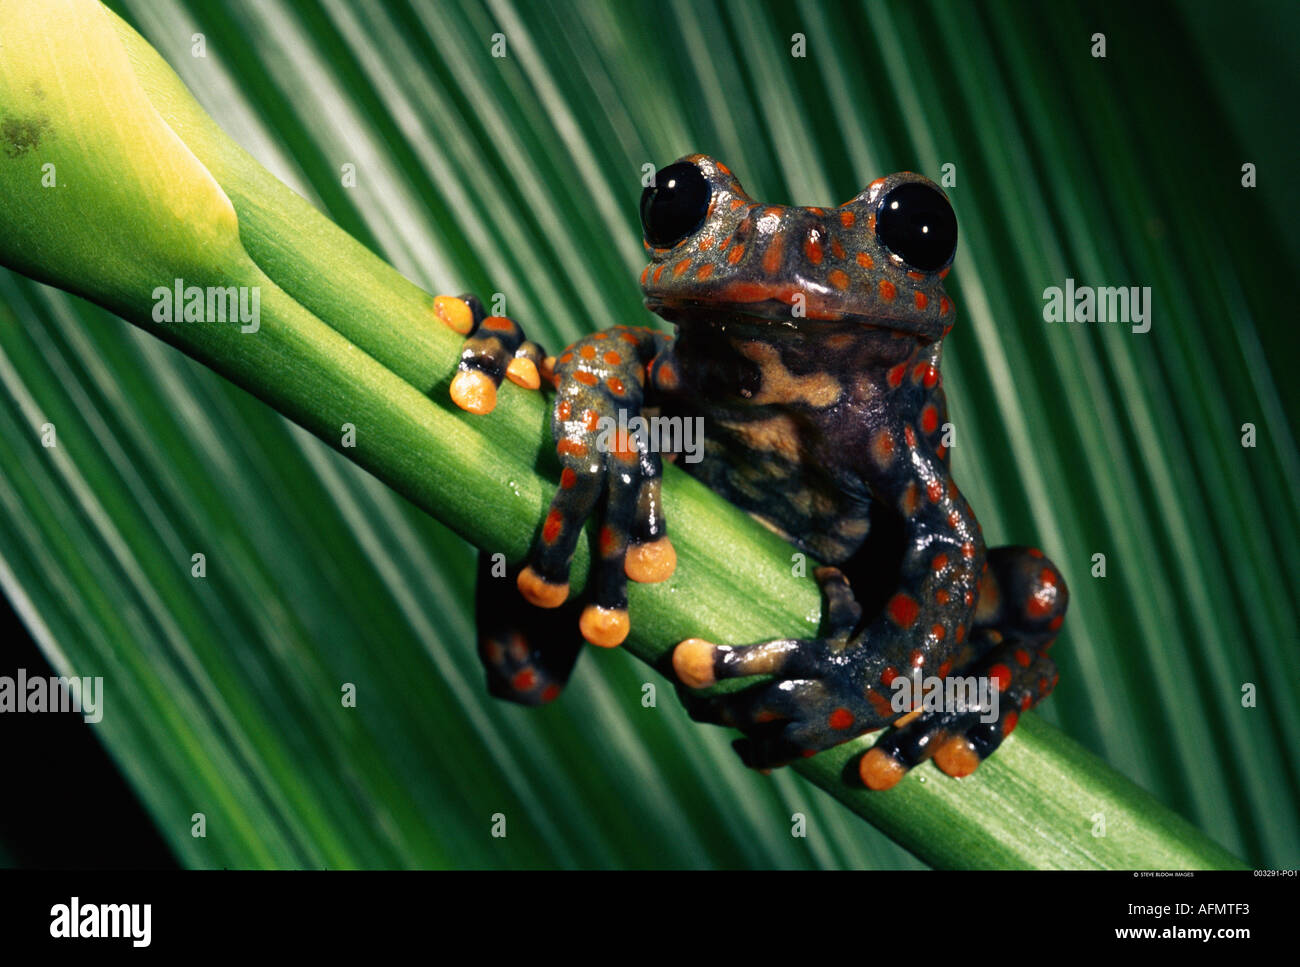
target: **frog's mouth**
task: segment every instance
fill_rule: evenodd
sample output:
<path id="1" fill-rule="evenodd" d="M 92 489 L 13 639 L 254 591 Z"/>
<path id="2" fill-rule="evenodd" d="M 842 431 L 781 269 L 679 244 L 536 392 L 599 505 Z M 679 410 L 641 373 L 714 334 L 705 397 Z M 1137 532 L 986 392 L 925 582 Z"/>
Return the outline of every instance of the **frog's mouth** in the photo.
<path id="1" fill-rule="evenodd" d="M 789 327 L 796 330 L 810 321 L 889 333 L 897 337 L 912 337 L 924 345 L 936 340 L 943 335 L 937 324 L 926 320 L 900 318 L 894 315 L 858 312 L 830 306 L 808 297 L 802 308 L 802 315 L 795 315 L 794 293 L 803 294 L 807 290 L 791 290 L 790 299 L 782 298 L 788 293 L 780 292 L 761 299 L 740 301 L 726 300 L 669 299 L 646 295 L 645 304 L 648 309 L 667 321 L 680 325 Z"/>
<path id="2" fill-rule="evenodd" d="M 942 289 L 932 293 L 919 305 L 933 308 L 911 312 L 898 301 L 878 299 L 835 288 L 817 279 L 797 276 L 781 281 L 741 279 L 689 283 L 685 286 L 675 283 L 672 289 L 654 284 L 643 286 L 646 307 L 668 321 L 680 324 L 717 324 L 729 321 L 774 324 L 797 328 L 810 322 L 839 323 L 889 332 L 899 337 L 910 336 L 925 344 L 942 338 L 944 327 L 937 313 Z"/>

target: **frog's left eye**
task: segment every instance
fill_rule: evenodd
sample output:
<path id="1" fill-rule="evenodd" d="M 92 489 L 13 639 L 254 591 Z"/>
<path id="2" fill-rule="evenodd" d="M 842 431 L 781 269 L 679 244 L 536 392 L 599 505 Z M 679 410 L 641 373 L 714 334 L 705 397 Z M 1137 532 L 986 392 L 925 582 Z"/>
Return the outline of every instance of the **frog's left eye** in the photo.
<path id="1" fill-rule="evenodd" d="M 906 182 L 895 187 L 882 198 L 877 212 L 876 233 L 879 240 L 910 267 L 923 271 L 935 271 L 946 265 L 954 256 L 957 240 L 957 225 L 954 213 L 946 198 L 936 189 L 920 182 Z"/>
<path id="2" fill-rule="evenodd" d="M 688 162 L 678 162 L 656 172 L 654 184 L 643 190 L 640 205 L 640 213 L 645 240 L 658 249 L 673 246 L 695 232 L 704 220 L 711 195 L 711 189 L 703 174 L 695 165 Z"/>

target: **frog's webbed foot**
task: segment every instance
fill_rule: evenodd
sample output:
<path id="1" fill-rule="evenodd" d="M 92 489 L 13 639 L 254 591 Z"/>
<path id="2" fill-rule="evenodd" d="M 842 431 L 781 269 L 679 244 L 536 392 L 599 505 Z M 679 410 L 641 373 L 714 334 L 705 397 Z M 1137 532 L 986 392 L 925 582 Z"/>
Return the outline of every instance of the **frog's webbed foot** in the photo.
<path id="1" fill-rule="evenodd" d="M 907 714 L 864 755 L 858 767 L 863 783 L 872 789 L 889 789 L 909 770 L 930 757 L 945 774 L 959 779 L 972 773 L 1018 725 L 1019 714 L 1047 698 L 1059 678 L 1054 662 L 1047 654 L 1063 622 L 1069 595 L 1063 576 L 1038 549 L 1006 546 L 989 550 L 988 567 L 980 581 L 980 602 L 969 638 L 970 650 L 958 656 L 957 669 L 944 683 L 964 699 L 933 709 L 919 708 Z"/>
<path id="2" fill-rule="evenodd" d="M 504 377 L 527 389 L 539 389 L 547 355 L 537 343 L 527 340 L 518 324 L 508 317 L 486 315 L 481 301 L 469 294 L 458 297 L 439 296 L 434 299 L 434 313 L 450 328 L 466 337 L 456 375 L 453 379 L 450 392 L 453 401 L 462 409 L 480 415 L 490 413 L 496 404 L 497 390 Z"/>
<path id="3" fill-rule="evenodd" d="M 582 641 L 576 630 L 576 610 L 570 607 L 542 612 L 528 604 L 517 591 L 512 573 L 502 571 L 489 552 L 480 550 L 476 587 L 475 606 L 479 657 L 484 668 L 489 692 L 496 697 L 529 706 L 545 704 L 557 698 L 568 681 L 581 650 Z"/>
<path id="4" fill-rule="evenodd" d="M 1057 680 L 1055 667 L 1046 653 L 1061 626 L 1068 596 L 1062 575 L 1039 551 L 1009 547 L 990 550 L 969 635 L 929 635 L 930 652 L 911 651 L 912 667 L 942 685 L 939 701 L 925 705 L 926 686 L 914 687 L 909 694 L 895 688 L 895 679 L 909 672 L 900 655 L 872 647 L 872 635 L 854 630 L 861 613 L 841 573 L 832 567 L 818 570 L 817 577 L 827 601 L 827 636 L 814 639 L 783 639 L 732 648 L 692 638 L 677 645 L 672 660 L 688 712 L 698 720 L 740 729 L 746 736 L 734 744 L 747 765 L 762 768 L 779 766 L 892 723 L 898 726 L 880 739 L 858 763 L 862 782 L 871 789 L 889 789 L 911 768 L 931 757 L 948 776 L 968 776 L 1016 726 L 1019 713 L 1045 698 Z M 698 694 L 688 690 L 706 688 L 721 680 L 761 675 L 771 679 L 741 691 L 720 695 Z"/>
<path id="5" fill-rule="evenodd" d="M 584 337 L 553 360 L 543 357 L 540 347 L 526 340 L 515 322 L 499 317 L 482 318 L 477 299 L 444 299 L 439 314 L 452 328 L 469 333 L 451 392 L 458 405 L 472 412 L 487 413 L 495 403 L 495 391 L 504 375 L 534 389 L 543 374 L 556 385 L 552 429 L 561 470 L 558 487 L 527 562 L 518 574 L 517 587 L 527 601 L 540 608 L 557 608 L 569 598 L 569 565 L 583 527 L 604 498 L 591 583 L 593 600 L 582 612 L 578 625 L 585 640 L 604 647 L 618 646 L 629 634 L 626 581 L 655 582 L 669 578 L 675 569 L 676 554 L 666 534 L 661 498 L 662 461 L 636 423 L 643 407 L 647 370 L 668 341 L 666 336 L 649 329 L 620 326 Z"/>

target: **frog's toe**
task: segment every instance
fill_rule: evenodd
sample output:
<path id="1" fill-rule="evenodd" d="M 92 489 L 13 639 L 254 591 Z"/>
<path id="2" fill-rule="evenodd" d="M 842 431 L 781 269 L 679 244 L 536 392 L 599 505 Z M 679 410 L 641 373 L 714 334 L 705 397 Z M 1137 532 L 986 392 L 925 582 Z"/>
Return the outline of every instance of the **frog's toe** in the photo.
<path id="1" fill-rule="evenodd" d="M 976 629 L 971 643 L 986 654 L 956 675 L 974 685 L 977 701 L 924 711 L 917 709 L 897 721 L 893 730 L 881 737 L 860 763 L 861 780 L 871 789 L 882 789 L 893 785 L 907 771 L 929 758 L 949 777 L 960 778 L 971 775 L 1017 726 L 1020 713 L 1049 693 L 1057 678 L 1052 659 L 1028 649 L 1020 638 L 1006 636 L 994 629 Z"/>
<path id="2" fill-rule="evenodd" d="M 487 316 L 480 301 L 471 294 L 459 297 L 439 296 L 434 299 L 434 313 L 451 329 L 466 336 L 457 372 L 450 386 L 450 397 L 458 407 L 478 415 L 488 414 L 496 407 L 498 387 L 504 377 L 529 390 L 541 386 L 542 370 L 546 356 L 540 345 L 526 339 L 521 328 L 510 318 L 499 316 Z"/>
<path id="3" fill-rule="evenodd" d="M 580 630 L 588 642 L 601 647 L 616 647 L 625 640 L 630 630 L 627 595 L 627 579 L 643 561 L 638 559 L 629 566 L 629 555 L 633 546 L 632 535 L 636 526 L 637 503 L 647 462 L 632 438 L 620 438 L 607 458 L 607 492 L 602 525 L 598 533 L 597 550 L 593 563 L 593 601 L 585 609 L 580 620 Z"/>
<path id="4" fill-rule="evenodd" d="M 506 369 L 506 376 L 514 383 L 526 389 L 533 390 L 539 389 L 541 384 L 541 375 L 539 369 L 540 348 L 533 343 L 527 341 L 520 346 L 525 350 L 523 355 L 518 349 L 515 356 L 508 363 Z"/>
<path id="5" fill-rule="evenodd" d="M 802 706 L 799 696 L 800 690 L 814 683 L 769 682 L 738 692 L 716 695 L 704 695 L 683 691 L 681 697 L 688 714 L 696 721 L 746 730 L 761 729 L 777 723 L 787 723 L 799 715 Z"/>
<path id="6" fill-rule="evenodd" d="M 550 609 L 557 608 L 567 600 L 569 593 L 569 581 L 550 581 L 540 575 L 532 566 L 528 565 L 521 569 L 516 581 L 518 589 L 523 597 L 536 607 Z"/>
<path id="7" fill-rule="evenodd" d="M 837 567 L 819 567 L 814 574 L 825 600 L 824 617 L 825 637 L 816 639 L 780 639 L 744 646 L 720 646 L 699 638 L 688 639 L 678 644 L 673 653 L 672 664 L 679 680 L 690 688 L 705 688 L 722 679 L 762 675 L 780 675 L 786 678 L 821 678 L 827 670 L 824 658 L 844 644 L 844 640 L 862 618 L 862 611 L 845 576 Z"/>
<path id="8" fill-rule="evenodd" d="M 814 577 L 818 584 L 825 602 L 824 613 L 825 634 L 829 637 L 846 636 L 855 628 L 862 618 L 862 607 L 857 601 L 848 579 L 837 567 L 824 566 L 815 570 Z"/>
<path id="9" fill-rule="evenodd" d="M 935 750 L 934 759 L 936 766 L 951 778 L 962 778 L 973 773 L 983 758 L 970 738 L 965 735 L 952 735 L 943 739 Z"/>
<path id="10" fill-rule="evenodd" d="M 459 370 L 451 383 L 450 394 L 453 401 L 459 408 L 476 415 L 485 415 L 494 409 L 497 401 L 497 384 L 486 374 L 479 370 Z"/>
<path id="11" fill-rule="evenodd" d="M 434 314 L 449 328 L 464 336 L 468 336 L 476 326 L 478 320 L 474 314 L 477 307 L 479 319 L 484 315 L 481 304 L 475 297 L 468 295 L 458 297 L 439 295 L 433 299 Z"/>
<path id="12" fill-rule="evenodd" d="M 599 453 L 599 438 L 595 431 L 582 425 L 575 436 L 562 436 L 557 447 L 562 466 L 560 484 L 527 566 L 519 573 L 519 588 L 526 598 L 541 607 L 557 607 L 567 599 L 570 562 L 578 539 L 602 492 L 605 496 L 603 515 L 597 538 L 591 577 L 592 599 L 579 618 L 579 631 L 588 642 L 601 647 L 616 647 L 625 640 L 630 630 L 627 595 L 627 577 L 651 577 L 664 572 L 668 558 L 675 560 L 675 553 L 661 532 L 652 535 L 655 540 L 638 546 L 631 537 L 639 527 L 637 513 L 648 461 L 631 438 L 616 439 L 610 453 Z M 629 553 L 635 549 L 635 556 L 629 563 Z"/>
<path id="13" fill-rule="evenodd" d="M 637 488 L 634 502 L 627 508 L 629 541 L 623 565 L 626 576 L 637 583 L 657 583 L 668 579 L 675 572 L 677 561 L 676 552 L 666 533 L 666 526 L 661 494 L 662 464 L 661 455 L 656 451 L 636 444 L 638 449 L 636 461 Z"/>
<path id="14" fill-rule="evenodd" d="M 526 566 L 521 569 L 517 581 L 518 590 L 530 603 L 543 608 L 556 608 L 567 600 L 569 593 L 569 575 L 571 559 L 586 520 L 594 510 L 603 487 L 603 478 L 600 466 L 560 452 L 564 465 L 559 488 L 553 498 Z"/>
<path id="15" fill-rule="evenodd" d="M 892 787 L 911 769 L 930 757 L 941 771 L 955 779 L 971 775 L 985 758 L 992 753 L 1015 725 L 1017 714 L 1010 710 L 1008 718 L 1000 717 L 992 723 L 978 722 L 979 712 L 960 714 L 926 712 L 880 738 L 859 762 L 859 774 L 865 786 L 873 790 L 884 790 Z"/>
<path id="16" fill-rule="evenodd" d="M 625 640 L 630 630 L 630 621 L 626 607 L 606 607 L 593 603 L 585 606 L 579 621 L 580 632 L 589 643 L 601 647 L 617 647 Z"/>
<path id="17" fill-rule="evenodd" d="M 723 679 L 738 678 L 760 675 L 775 675 L 794 670 L 791 664 L 808 650 L 808 642 L 796 639 L 780 639 L 744 646 L 717 645 L 701 638 L 691 638 L 681 642 L 675 647 L 672 657 L 672 665 L 679 681 L 690 688 L 706 688 Z"/>
<path id="18" fill-rule="evenodd" d="M 630 545 L 625 562 L 625 572 L 630 579 L 640 583 L 657 583 L 668 579 L 675 572 L 677 560 L 675 549 L 667 536 L 652 541 Z"/>
<path id="19" fill-rule="evenodd" d="M 907 767 L 894 755 L 877 745 L 868 750 L 859 763 L 859 772 L 864 785 L 871 790 L 881 791 L 891 788 L 898 783 L 907 771 Z"/>
<path id="20" fill-rule="evenodd" d="M 841 743 L 859 733 L 864 709 L 848 707 L 826 683 L 815 679 L 783 679 L 752 686 L 738 692 L 713 695 L 681 691 L 681 697 L 689 715 L 697 721 L 740 729 L 746 736 L 733 744 L 743 761 L 750 767 L 762 770 L 774 768 Z"/>

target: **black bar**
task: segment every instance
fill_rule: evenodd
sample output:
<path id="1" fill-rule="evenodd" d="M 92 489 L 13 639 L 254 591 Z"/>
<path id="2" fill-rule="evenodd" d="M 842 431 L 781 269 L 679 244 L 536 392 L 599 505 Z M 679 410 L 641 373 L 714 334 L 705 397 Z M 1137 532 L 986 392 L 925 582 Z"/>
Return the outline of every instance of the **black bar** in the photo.
<path id="1" fill-rule="evenodd" d="M 0 948 L 7 955 L 22 950 L 91 952 L 108 948 L 130 954 L 245 953 L 259 950 L 335 954 L 350 946 L 375 951 L 403 942 L 432 956 L 502 958 L 511 947 L 526 956 L 566 956 L 590 948 L 618 958 L 633 951 L 709 949 L 764 953 L 777 934 L 783 947 L 807 944 L 809 958 L 831 946 L 922 954 L 930 942 L 936 951 L 983 948 L 1027 951 L 1178 950 L 1192 946 L 1231 955 L 1291 940 L 1298 881 L 1295 871 L 1133 873 L 891 872 L 774 873 L 279 872 L 169 871 L 0 871 Z M 53 937 L 51 932 L 71 933 L 73 896 L 78 899 L 77 931 L 118 919 L 120 938 Z M 143 940 L 144 904 L 148 904 L 148 945 Z M 121 904 L 140 904 L 130 920 Z"/>

